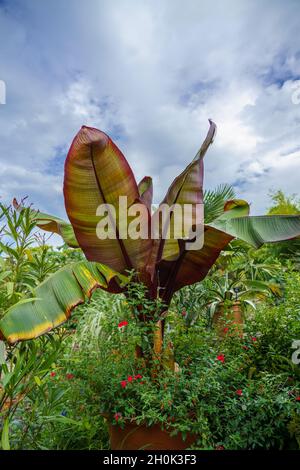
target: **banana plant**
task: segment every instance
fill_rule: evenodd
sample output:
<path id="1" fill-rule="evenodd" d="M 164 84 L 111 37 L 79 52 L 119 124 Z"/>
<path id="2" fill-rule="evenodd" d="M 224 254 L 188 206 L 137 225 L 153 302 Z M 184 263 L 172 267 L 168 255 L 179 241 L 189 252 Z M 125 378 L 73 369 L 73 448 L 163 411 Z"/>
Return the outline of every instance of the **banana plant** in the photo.
<path id="1" fill-rule="evenodd" d="M 127 196 L 128 209 L 138 202 L 142 205 L 141 220 L 151 228 L 154 223 L 156 213 L 151 211 L 153 189 L 151 178 L 146 175 L 138 185 L 126 158 L 109 136 L 97 129 L 83 126 L 74 138 L 66 159 L 64 173 L 64 200 L 69 222 L 34 210 L 33 217 L 37 225 L 44 230 L 58 233 L 69 246 L 81 248 L 87 260 L 63 267 L 37 287 L 33 298 L 11 307 L 0 320 L 0 338 L 10 343 L 35 338 L 62 324 L 69 318 L 73 309 L 87 300 L 95 289 L 100 288 L 112 293 L 126 293 L 128 282 L 127 271 L 134 271 L 139 282 L 145 285 L 150 299 L 160 298 L 162 302 L 161 321 L 163 326 L 166 311 L 174 293 L 183 287 L 203 280 L 221 253 L 233 239 L 238 238 L 257 248 L 266 242 L 275 242 L 294 238 L 300 235 L 300 215 L 289 215 L 249 216 L 249 205 L 245 200 L 231 199 L 226 202 L 221 212 L 216 211 L 204 226 L 204 242 L 202 248 L 188 251 L 184 238 L 167 239 L 163 236 L 164 230 L 160 231 L 157 238 L 124 238 L 119 235 L 124 222 L 128 224 L 128 215 L 118 214 L 115 238 L 102 239 L 97 236 L 97 225 L 99 221 L 96 210 L 100 204 L 110 204 L 118 211 L 119 196 Z M 197 205 L 203 203 L 203 171 L 204 157 L 216 134 L 216 125 L 210 120 L 210 125 L 206 138 L 193 160 L 171 184 L 161 204 Z M 193 213 L 190 219 L 190 227 L 195 229 L 195 218 Z"/>

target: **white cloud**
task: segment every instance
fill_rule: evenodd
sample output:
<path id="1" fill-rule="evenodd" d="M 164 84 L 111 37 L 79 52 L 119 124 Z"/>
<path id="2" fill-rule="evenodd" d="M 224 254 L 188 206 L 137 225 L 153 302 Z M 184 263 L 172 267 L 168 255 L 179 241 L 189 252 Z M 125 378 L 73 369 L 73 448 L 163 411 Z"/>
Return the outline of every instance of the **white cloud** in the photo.
<path id="1" fill-rule="evenodd" d="M 238 193 L 251 201 L 255 212 L 264 211 L 269 188 L 282 188 L 290 193 L 299 191 L 299 140 L 300 106 L 292 103 L 292 95 L 300 75 L 298 36 L 300 21 L 300 3 L 296 0 L 281 1 L 253 0 L 202 1 L 190 0 L 183 2 L 179 0 L 114 0 L 88 0 L 84 5 L 80 0 L 14 1 L 0 5 L 0 37 L 2 53 L 0 60 L 0 76 L 7 84 L 7 104 L 0 106 L 0 193 L 4 199 L 12 198 L 17 190 L 19 195 L 27 195 L 40 209 L 63 214 L 63 198 L 59 189 L 62 179 L 64 157 L 74 135 L 82 124 L 98 127 L 111 134 L 127 157 L 139 180 L 146 174 L 152 175 L 156 186 L 155 199 L 162 198 L 170 182 L 194 156 L 207 130 L 207 119 L 212 118 L 218 123 L 218 134 L 214 146 L 206 157 L 205 187 L 212 187 L 222 182 L 235 183 Z"/>

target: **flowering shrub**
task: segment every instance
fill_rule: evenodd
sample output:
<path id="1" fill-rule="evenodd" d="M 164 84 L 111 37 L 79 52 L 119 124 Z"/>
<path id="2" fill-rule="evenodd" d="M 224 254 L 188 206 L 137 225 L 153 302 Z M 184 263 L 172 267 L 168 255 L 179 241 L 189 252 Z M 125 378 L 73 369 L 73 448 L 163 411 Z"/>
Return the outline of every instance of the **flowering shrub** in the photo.
<path id="1" fill-rule="evenodd" d="M 182 311 L 170 310 L 166 326 L 170 343 L 174 344 L 175 358 L 180 370 L 175 374 L 165 366 L 164 371 L 153 380 L 151 369 L 145 367 L 144 358 L 136 358 L 135 347 L 143 341 L 143 331 L 134 312 L 135 304 L 132 300 L 125 303 L 121 302 L 108 309 L 109 313 L 101 316 L 101 333 L 106 341 L 95 341 L 90 344 L 85 343 L 75 354 L 73 360 L 77 367 L 72 369 L 77 380 L 88 384 L 92 392 L 94 406 L 114 425 L 123 427 L 128 422 L 153 424 L 160 423 L 162 427 L 177 432 L 197 434 L 199 438 L 194 447 L 202 449 L 216 449 L 297 448 L 298 430 L 297 421 L 300 415 L 300 388 L 297 370 L 289 360 L 290 348 L 281 351 L 286 356 L 286 368 L 275 371 L 268 361 L 260 362 L 261 349 L 264 344 L 264 333 L 269 334 L 267 324 L 261 329 L 260 310 L 246 323 L 244 335 L 228 335 L 221 340 L 200 321 L 191 328 L 187 326 Z M 271 349 L 283 340 L 280 336 L 267 346 Z M 120 331 L 119 323 L 127 321 L 126 327 Z M 79 322 L 78 339 L 81 334 Z"/>
<path id="2" fill-rule="evenodd" d="M 144 335 L 144 326 L 140 326 L 136 298 L 144 294 L 138 289 L 129 301 L 120 296 L 112 300 L 104 293 L 97 293 L 89 306 L 80 307 L 76 333 L 69 337 L 64 356 L 52 366 L 42 386 L 25 401 L 11 427 L 12 437 L 11 442 L 15 447 L 22 433 L 22 448 L 109 448 L 104 416 L 115 426 L 124 427 L 127 422 L 152 424 L 157 423 L 175 433 L 180 431 L 184 434 L 195 433 L 199 437 L 194 448 L 219 450 L 242 449 L 283 449 L 300 447 L 300 391 L 299 368 L 291 362 L 291 343 L 298 335 L 297 310 L 292 308 L 292 298 L 295 304 L 297 275 L 290 275 L 290 280 L 287 284 L 287 293 L 290 297 L 276 307 L 262 306 L 247 319 L 243 336 L 228 334 L 221 341 L 201 318 L 190 329 L 180 309 L 173 305 L 166 320 L 168 342 L 173 344 L 179 370 L 175 375 L 165 364 L 163 372 L 153 379 L 151 368 L 145 367 L 145 358 L 136 356 L 136 346 L 143 342 L 146 348 L 149 335 Z M 18 421 L 29 423 L 26 435 L 22 426 L 18 427 Z M 153 357 L 152 370 L 156 371 L 156 363 Z M 145 308 L 154 308 L 146 301 Z M 122 321 L 127 323 L 120 328 Z M 154 325 L 147 326 L 154 329 Z"/>

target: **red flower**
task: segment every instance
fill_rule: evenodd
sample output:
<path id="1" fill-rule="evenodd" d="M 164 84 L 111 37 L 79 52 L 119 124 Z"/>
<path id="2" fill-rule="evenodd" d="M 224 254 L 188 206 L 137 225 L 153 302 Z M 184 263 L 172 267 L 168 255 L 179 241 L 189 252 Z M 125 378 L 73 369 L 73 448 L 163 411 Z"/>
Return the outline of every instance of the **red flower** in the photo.
<path id="1" fill-rule="evenodd" d="M 300 401 L 300 396 L 298 396 L 294 399 L 297 401 Z"/>
<path id="2" fill-rule="evenodd" d="M 249 349 L 248 346 L 244 345 L 243 348 L 244 350 L 248 350 Z"/>
<path id="3" fill-rule="evenodd" d="M 256 337 L 252 337 L 252 341 L 255 342 L 257 341 L 257 338 Z"/>
<path id="4" fill-rule="evenodd" d="M 228 326 L 227 328 L 226 326 L 223 330 L 224 333 L 227 333 L 229 330 Z"/>
<path id="5" fill-rule="evenodd" d="M 127 384 L 127 380 L 124 380 L 120 382 L 122 388 L 125 388 Z"/>
<path id="6" fill-rule="evenodd" d="M 134 376 L 134 379 L 142 379 L 142 375 L 138 374 Z"/>
<path id="7" fill-rule="evenodd" d="M 118 324 L 118 328 L 120 328 L 124 327 L 128 325 L 128 323 L 125 319 L 124 321 L 122 321 Z"/>
<path id="8" fill-rule="evenodd" d="M 132 376 L 128 376 L 127 380 L 128 382 L 132 382 L 133 381 L 133 377 Z"/>
<path id="9" fill-rule="evenodd" d="M 186 310 L 183 310 L 181 314 L 184 318 L 187 314 Z"/>
<path id="10" fill-rule="evenodd" d="M 225 450 L 224 446 L 220 445 L 216 447 L 216 450 Z"/>
<path id="11" fill-rule="evenodd" d="M 242 396 L 243 392 L 242 389 L 238 389 L 237 391 L 236 389 L 236 393 L 238 396 Z"/>
<path id="12" fill-rule="evenodd" d="M 225 355 L 223 354 L 221 354 L 217 356 L 217 360 L 223 363 L 225 362 Z"/>
<path id="13" fill-rule="evenodd" d="M 116 412 L 118 413 L 115 413 L 114 417 L 117 422 L 118 422 L 118 420 L 122 418 L 122 414 L 120 412 Z"/>
<path id="14" fill-rule="evenodd" d="M 56 372 L 53 372 L 53 370 L 50 374 L 51 377 L 55 377 L 56 376 Z"/>
<path id="15" fill-rule="evenodd" d="M 71 373 L 67 373 L 66 376 L 66 377 L 68 380 L 72 380 L 74 377 L 75 376 Z"/>

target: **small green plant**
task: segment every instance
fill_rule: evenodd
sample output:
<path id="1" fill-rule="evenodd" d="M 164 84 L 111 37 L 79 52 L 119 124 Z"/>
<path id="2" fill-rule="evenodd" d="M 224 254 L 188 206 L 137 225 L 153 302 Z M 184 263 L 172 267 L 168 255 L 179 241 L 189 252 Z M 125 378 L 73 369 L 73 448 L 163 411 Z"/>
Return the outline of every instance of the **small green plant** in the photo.
<path id="1" fill-rule="evenodd" d="M 39 236 L 36 231 L 36 226 L 32 219 L 30 209 L 26 209 L 20 213 L 2 204 L 0 206 L 1 214 L 0 221 L 2 225 L 0 231 L 1 235 L 0 246 L 1 253 L 0 260 L 0 317 L 4 310 L 12 306 L 21 299 L 26 302 L 23 298 L 40 282 L 56 269 L 56 265 L 51 258 L 50 252 L 52 251 Z M 10 448 L 9 432 L 13 423 L 19 407 L 24 399 L 36 389 L 42 387 L 43 378 L 61 351 L 63 344 L 62 339 L 67 335 L 63 330 L 57 330 L 55 334 L 47 335 L 32 342 L 9 346 L 0 341 L 0 423 L 2 423 L 2 448 Z"/>

